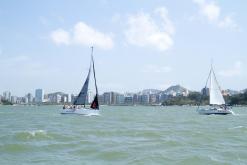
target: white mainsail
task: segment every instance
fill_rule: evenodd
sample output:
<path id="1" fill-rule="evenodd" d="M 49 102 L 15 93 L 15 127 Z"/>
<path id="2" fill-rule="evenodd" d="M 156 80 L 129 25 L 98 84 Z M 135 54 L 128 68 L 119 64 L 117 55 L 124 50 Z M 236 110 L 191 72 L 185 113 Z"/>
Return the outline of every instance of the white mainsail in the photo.
<path id="1" fill-rule="evenodd" d="M 210 77 L 210 88 L 209 86 L 210 94 L 209 92 L 210 98 L 210 104 L 217 105 L 221 105 L 225 104 L 225 101 L 221 92 L 221 90 L 217 82 L 215 74 L 213 70 L 213 68 L 211 68 Z"/>

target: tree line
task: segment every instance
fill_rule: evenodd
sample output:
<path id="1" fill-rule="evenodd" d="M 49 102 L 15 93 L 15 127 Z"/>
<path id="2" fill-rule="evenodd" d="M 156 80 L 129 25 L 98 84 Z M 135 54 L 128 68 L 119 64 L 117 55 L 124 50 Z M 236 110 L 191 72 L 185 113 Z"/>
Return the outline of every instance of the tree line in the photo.
<path id="1" fill-rule="evenodd" d="M 174 105 L 208 105 L 209 103 L 209 96 L 204 95 L 199 92 L 192 92 L 187 96 L 181 96 L 171 97 L 166 100 L 161 104 L 165 106 Z M 232 105 L 230 106 L 239 105 L 247 105 L 247 91 L 246 91 L 243 93 L 238 94 L 231 96 L 224 96 L 224 98 L 226 102 L 227 105 Z"/>

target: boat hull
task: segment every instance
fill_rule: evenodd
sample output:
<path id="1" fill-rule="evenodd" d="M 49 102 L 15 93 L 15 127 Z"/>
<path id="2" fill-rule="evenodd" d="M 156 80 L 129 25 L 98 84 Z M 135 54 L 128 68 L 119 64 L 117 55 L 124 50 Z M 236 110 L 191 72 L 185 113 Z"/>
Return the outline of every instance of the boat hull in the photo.
<path id="1" fill-rule="evenodd" d="M 216 108 L 211 108 L 207 109 L 205 108 L 201 108 L 203 109 L 199 109 L 197 110 L 199 114 L 204 115 L 213 115 L 211 114 L 218 115 L 225 115 L 232 114 L 232 113 L 231 109 L 227 108 L 228 109 Z"/>
<path id="2" fill-rule="evenodd" d="M 86 115 L 99 115 L 99 110 L 91 109 L 84 108 L 76 109 L 70 109 L 66 108 L 68 109 L 63 109 L 61 113 L 62 114 L 71 114 Z"/>

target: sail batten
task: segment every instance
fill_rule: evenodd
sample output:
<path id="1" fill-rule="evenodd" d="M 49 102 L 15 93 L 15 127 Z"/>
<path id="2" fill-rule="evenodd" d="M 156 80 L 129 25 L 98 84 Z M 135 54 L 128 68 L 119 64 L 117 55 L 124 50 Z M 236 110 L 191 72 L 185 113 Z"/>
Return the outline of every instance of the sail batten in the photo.
<path id="1" fill-rule="evenodd" d="M 218 85 L 217 80 L 215 74 L 213 70 L 213 68 L 211 68 L 210 77 L 210 89 L 209 87 L 210 93 L 210 104 L 213 105 L 221 105 L 225 104 L 225 101 L 221 92 L 220 86 Z"/>

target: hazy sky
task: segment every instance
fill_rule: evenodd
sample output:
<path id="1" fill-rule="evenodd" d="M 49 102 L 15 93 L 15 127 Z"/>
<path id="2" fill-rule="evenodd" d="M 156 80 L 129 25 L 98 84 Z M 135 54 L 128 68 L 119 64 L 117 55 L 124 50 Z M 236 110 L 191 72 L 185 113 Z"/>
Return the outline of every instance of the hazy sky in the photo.
<path id="1" fill-rule="evenodd" d="M 211 60 L 212 59 L 219 83 L 223 89 L 229 88 L 239 90 L 247 87 L 247 50 L 246 46 L 247 40 L 247 21 L 246 0 L 225 1 L 221 0 L 128 0 L 121 1 L 111 0 L 41 0 L 37 1 L 31 0 L 0 1 L 0 93 L 9 89 L 14 95 L 23 95 L 29 92 L 34 93 L 35 88 L 42 88 L 47 92 L 61 91 L 71 93 L 77 93 L 82 87 L 88 70 L 90 55 L 90 46 L 94 44 L 95 50 L 96 73 L 100 93 L 111 90 L 120 92 L 129 91 L 135 92 L 148 88 L 165 89 L 169 86 L 179 84 L 193 90 L 200 90 L 204 85 L 209 72 Z"/>

